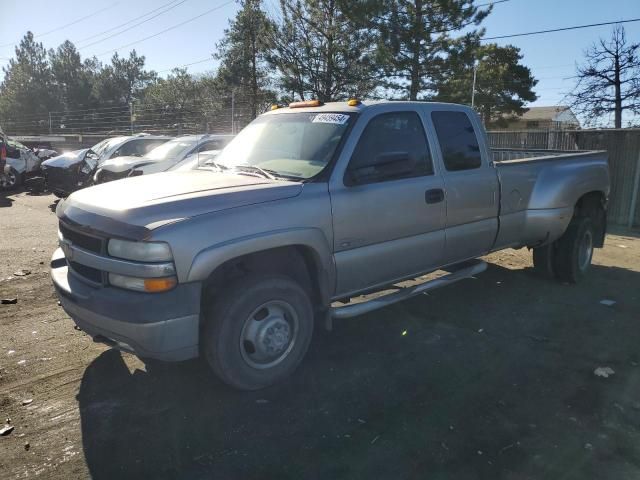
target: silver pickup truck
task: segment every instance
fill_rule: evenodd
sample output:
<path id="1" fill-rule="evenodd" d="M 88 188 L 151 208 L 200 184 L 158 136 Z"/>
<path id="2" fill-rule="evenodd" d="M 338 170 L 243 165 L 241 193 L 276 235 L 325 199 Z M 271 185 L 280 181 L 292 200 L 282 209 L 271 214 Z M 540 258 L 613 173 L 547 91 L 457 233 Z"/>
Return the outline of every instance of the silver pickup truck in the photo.
<path id="1" fill-rule="evenodd" d="M 190 171 L 164 173 L 122 180 L 78 191 L 58 205 L 60 247 L 52 257 L 52 278 L 62 305 L 78 326 L 96 339 L 143 357 L 180 361 L 202 355 L 221 380 L 244 390 L 267 386 L 292 373 L 307 352 L 315 323 L 330 328 L 332 321 L 361 314 L 480 273 L 487 265 L 476 258 L 503 248 L 531 248 L 536 269 L 563 282 L 577 282 L 588 272 L 594 247 L 603 247 L 609 182 L 606 152 L 591 152 L 546 155 L 490 150 L 479 117 L 468 107 L 449 104 L 408 102 L 350 102 L 338 103 L 302 102 L 272 109 L 252 122 L 206 167 Z M 394 288 L 398 283 L 442 270 L 406 288 Z"/>

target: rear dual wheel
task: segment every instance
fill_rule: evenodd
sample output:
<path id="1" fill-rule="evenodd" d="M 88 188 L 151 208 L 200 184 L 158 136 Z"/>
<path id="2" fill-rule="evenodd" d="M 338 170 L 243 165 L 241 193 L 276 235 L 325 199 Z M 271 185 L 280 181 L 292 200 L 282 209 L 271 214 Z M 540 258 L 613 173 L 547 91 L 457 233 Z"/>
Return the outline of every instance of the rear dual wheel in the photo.
<path id="1" fill-rule="evenodd" d="M 594 247 L 595 231 L 592 220 L 588 217 L 575 217 L 570 223 L 566 231 L 558 240 L 550 244 L 534 249 L 533 254 L 534 268 L 546 277 L 555 277 L 564 282 L 577 283 L 582 280 L 587 273 L 591 265 Z"/>

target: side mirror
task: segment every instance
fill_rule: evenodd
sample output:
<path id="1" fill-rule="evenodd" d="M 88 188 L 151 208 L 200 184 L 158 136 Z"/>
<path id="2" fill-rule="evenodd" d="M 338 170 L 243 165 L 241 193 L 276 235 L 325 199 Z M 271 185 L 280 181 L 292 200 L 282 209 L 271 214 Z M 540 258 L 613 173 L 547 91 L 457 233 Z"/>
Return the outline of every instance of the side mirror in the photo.
<path id="1" fill-rule="evenodd" d="M 348 184 L 353 185 L 370 183 L 398 178 L 411 174 L 415 168 L 408 152 L 383 152 L 375 156 L 371 161 L 357 162 L 352 166 L 350 165 L 347 171 Z"/>

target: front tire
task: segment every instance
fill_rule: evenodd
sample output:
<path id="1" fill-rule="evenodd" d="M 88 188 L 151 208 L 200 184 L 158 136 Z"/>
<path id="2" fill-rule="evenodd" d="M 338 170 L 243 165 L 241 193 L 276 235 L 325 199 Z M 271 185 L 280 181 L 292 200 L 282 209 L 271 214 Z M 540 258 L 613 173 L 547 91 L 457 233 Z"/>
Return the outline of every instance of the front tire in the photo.
<path id="1" fill-rule="evenodd" d="M 243 278 L 233 283 L 213 299 L 206 310 L 202 342 L 204 355 L 209 365 L 218 377 L 231 386 L 244 390 L 255 390 L 274 384 L 291 374 L 301 362 L 308 349 L 313 330 L 313 308 L 307 292 L 289 277 L 278 275 L 256 275 Z"/>
<path id="2" fill-rule="evenodd" d="M 577 283 L 583 279 L 587 273 L 590 267 L 593 254 L 595 234 L 595 230 L 591 219 L 587 217 L 577 217 L 572 220 L 564 234 L 557 242 L 554 265 L 554 269 L 558 278 L 562 281 L 570 283 Z"/>
<path id="3" fill-rule="evenodd" d="M 12 190 L 18 187 L 21 183 L 22 178 L 20 173 L 16 170 L 14 168 L 10 168 L 3 183 L 3 188 L 7 190 Z"/>

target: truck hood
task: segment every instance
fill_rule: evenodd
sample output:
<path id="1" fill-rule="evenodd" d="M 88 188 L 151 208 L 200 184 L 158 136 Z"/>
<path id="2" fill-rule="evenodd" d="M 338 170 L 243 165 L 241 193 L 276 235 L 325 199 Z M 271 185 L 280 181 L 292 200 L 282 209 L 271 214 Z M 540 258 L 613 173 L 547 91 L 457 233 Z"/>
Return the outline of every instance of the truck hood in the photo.
<path id="1" fill-rule="evenodd" d="M 84 158 L 86 153 L 89 149 L 74 150 L 76 151 L 67 152 L 63 154 L 49 159 L 50 160 L 43 161 L 41 165 L 45 167 L 60 168 L 67 168 L 76 164 L 80 163 Z"/>
<path id="2" fill-rule="evenodd" d="M 125 156 L 107 160 L 99 168 L 115 173 L 120 173 L 125 172 L 139 165 L 144 165 L 161 162 L 170 162 L 175 159 L 171 158 L 167 158 L 160 160 L 155 160 L 143 157 L 129 156 Z"/>
<path id="3" fill-rule="evenodd" d="M 253 176 L 214 172 L 205 170 L 158 173 L 154 175 L 134 177 L 95 186 L 75 192 L 59 204 L 56 211 L 58 217 L 81 227 L 87 226 L 100 233 L 142 239 L 154 229 L 167 224 L 214 212 L 298 196 L 303 188 L 301 183 L 262 178 Z"/>

